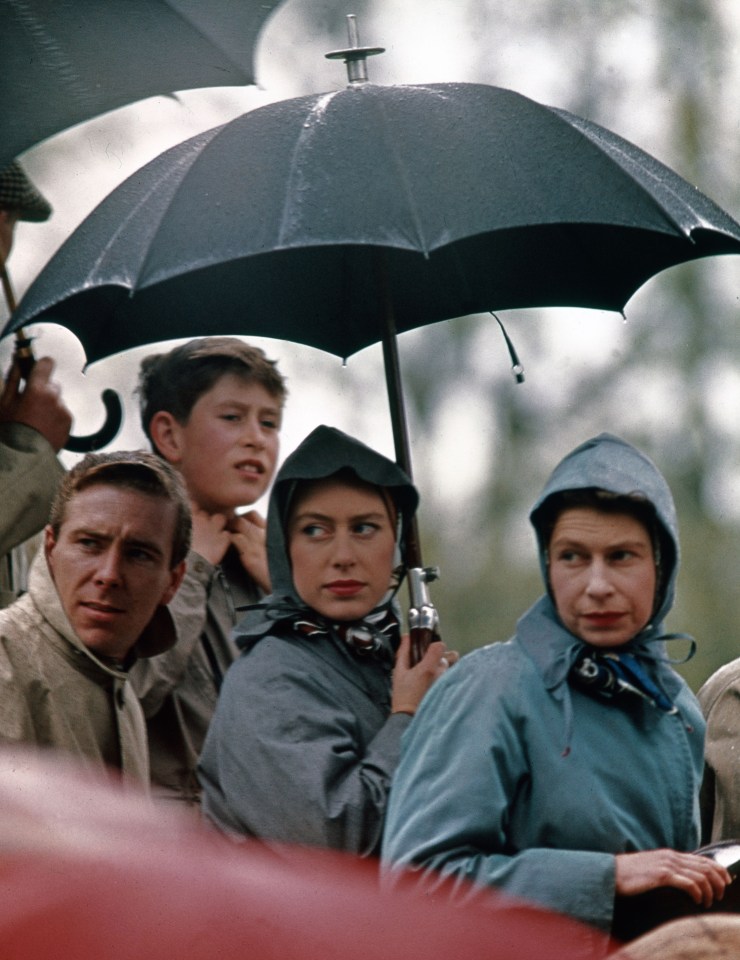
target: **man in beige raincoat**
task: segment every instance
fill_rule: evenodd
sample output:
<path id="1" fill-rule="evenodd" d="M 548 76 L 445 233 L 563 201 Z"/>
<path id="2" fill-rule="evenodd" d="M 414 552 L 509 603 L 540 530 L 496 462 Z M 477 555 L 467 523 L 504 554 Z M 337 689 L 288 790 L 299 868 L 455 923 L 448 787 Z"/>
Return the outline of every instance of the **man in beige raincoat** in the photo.
<path id="1" fill-rule="evenodd" d="M 154 455 L 140 451 L 88 455 L 66 475 L 55 498 L 45 536 L 45 546 L 31 568 L 28 593 L 0 613 L 0 742 L 28 743 L 69 753 L 93 766 L 118 769 L 128 778 L 148 784 L 149 770 L 146 734 L 141 708 L 127 681 L 128 671 L 137 658 L 155 655 L 171 647 L 176 635 L 167 606 L 182 580 L 191 532 L 190 510 L 184 488 L 176 472 Z"/>
<path id="2" fill-rule="evenodd" d="M 71 414 L 62 399 L 59 387 L 52 378 L 54 364 L 50 357 L 44 357 L 37 362 L 26 382 L 22 384 L 19 365 L 13 362 L 5 384 L 0 380 L 0 502 L 3 508 L 0 523 L 0 608 L 9 605 L 27 587 L 28 559 L 35 551 L 36 543 L 23 544 L 43 528 L 56 487 L 63 473 L 63 468 L 56 455 L 67 441 L 72 420 Z M 51 206 L 30 181 L 18 163 L 14 162 L 0 171 L 0 270 L 4 271 L 13 243 L 15 227 L 18 221 L 43 222 L 52 214 Z"/>

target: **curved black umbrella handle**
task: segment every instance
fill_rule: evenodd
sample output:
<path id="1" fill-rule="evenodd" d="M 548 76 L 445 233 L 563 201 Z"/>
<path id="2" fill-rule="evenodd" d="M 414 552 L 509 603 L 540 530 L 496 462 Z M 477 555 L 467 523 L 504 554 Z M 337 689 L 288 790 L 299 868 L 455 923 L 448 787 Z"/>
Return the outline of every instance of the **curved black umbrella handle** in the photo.
<path id="1" fill-rule="evenodd" d="M 106 410 L 106 418 L 102 427 L 97 431 L 91 434 L 83 436 L 69 436 L 64 448 L 74 453 L 86 453 L 98 450 L 110 443 L 119 432 L 123 418 L 123 406 L 120 397 L 114 390 L 107 388 L 103 392 L 101 398 Z M 22 376 L 27 380 L 35 361 L 31 338 L 27 337 L 22 329 L 16 333 L 16 360 L 19 365 Z"/>
<path id="2" fill-rule="evenodd" d="M 122 423 L 123 415 L 123 405 L 119 396 L 113 389 L 104 389 L 101 398 L 106 408 L 106 419 L 102 427 L 97 431 L 91 434 L 83 436 L 70 436 L 65 446 L 68 451 L 79 453 L 85 453 L 98 450 L 105 446 L 112 441 L 119 431 Z"/>
<path id="3" fill-rule="evenodd" d="M 106 419 L 102 427 L 94 433 L 84 436 L 69 436 L 64 449 L 77 453 L 85 453 L 98 450 L 110 443 L 120 430 L 123 418 L 123 406 L 119 395 L 111 389 L 105 389 L 101 397 L 106 409 Z M 27 379 L 35 361 L 31 339 L 21 327 L 16 333 L 16 359 L 19 364 L 22 376 Z M 14 292 L 3 260 L 0 256 L 0 279 L 8 306 L 12 315 L 17 306 Z"/>

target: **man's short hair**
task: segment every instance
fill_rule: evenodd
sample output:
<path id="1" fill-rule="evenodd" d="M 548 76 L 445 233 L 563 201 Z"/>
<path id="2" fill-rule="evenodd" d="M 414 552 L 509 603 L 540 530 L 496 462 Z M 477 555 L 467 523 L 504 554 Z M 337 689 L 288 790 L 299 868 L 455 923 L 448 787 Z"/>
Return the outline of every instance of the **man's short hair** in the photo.
<path id="1" fill-rule="evenodd" d="M 179 474 L 170 465 L 154 454 L 147 451 L 138 450 L 88 454 L 65 475 L 58 489 L 51 507 L 49 522 L 57 539 L 66 513 L 67 504 L 79 493 L 95 485 L 105 485 L 133 490 L 170 501 L 176 506 L 176 518 L 169 569 L 174 569 L 187 555 L 191 540 L 192 524 L 190 506 L 185 486 Z"/>
<path id="2" fill-rule="evenodd" d="M 140 402 L 142 427 L 153 447 L 150 424 L 155 414 L 161 411 L 169 412 L 179 424 L 186 424 L 197 400 L 212 388 L 221 377 L 230 373 L 249 383 L 259 383 L 282 407 L 287 393 L 284 377 L 279 372 L 275 361 L 269 360 L 261 349 L 250 345 L 237 338 L 227 337 L 208 337 L 190 341 L 166 353 L 146 356 L 141 364 L 137 392 Z"/>

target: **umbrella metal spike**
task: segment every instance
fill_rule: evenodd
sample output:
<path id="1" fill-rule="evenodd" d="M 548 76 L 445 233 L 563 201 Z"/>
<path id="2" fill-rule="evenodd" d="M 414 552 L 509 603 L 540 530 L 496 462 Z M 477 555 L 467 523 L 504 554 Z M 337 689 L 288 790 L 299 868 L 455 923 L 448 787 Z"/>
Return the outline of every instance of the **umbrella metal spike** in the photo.
<path id="1" fill-rule="evenodd" d="M 351 14 L 346 16 L 349 48 L 332 51 L 324 55 L 328 59 L 343 59 L 346 65 L 350 85 L 362 84 L 368 82 L 366 58 L 375 55 L 385 52 L 385 47 L 360 47 L 356 16 Z"/>

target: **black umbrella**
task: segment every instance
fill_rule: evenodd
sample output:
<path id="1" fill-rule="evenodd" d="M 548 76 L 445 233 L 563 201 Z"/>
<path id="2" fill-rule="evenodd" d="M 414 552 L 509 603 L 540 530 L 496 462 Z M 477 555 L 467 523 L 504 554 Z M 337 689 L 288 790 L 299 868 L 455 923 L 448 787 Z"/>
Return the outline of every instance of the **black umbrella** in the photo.
<path id="1" fill-rule="evenodd" d="M 3 132 L 0 156 L 0 169 L 25 150 L 61 130 L 115 108 L 150 96 L 199 87 L 254 84 L 253 54 L 259 31 L 280 0 L 72 0 L 0 0 L 0 36 L 2 40 L 2 69 L 0 73 L 0 128 Z"/>
<path id="2" fill-rule="evenodd" d="M 34 320 L 52 320 L 70 328 L 81 339 L 89 362 L 145 342 L 217 332 L 265 336 L 306 343 L 344 357 L 381 339 L 390 306 L 398 332 L 474 312 L 521 307 L 567 305 L 619 310 L 648 278 L 671 265 L 715 254 L 740 252 L 740 225 L 685 180 L 633 145 L 593 123 L 504 89 L 474 84 L 383 86 L 363 83 L 332 93 L 289 100 L 265 106 L 171 148 L 130 177 L 100 204 L 58 251 L 30 288 L 2 334 Z"/>
<path id="3" fill-rule="evenodd" d="M 199 87 L 254 84 L 254 50 L 261 27 L 281 0 L 81 0 L 0 0 L 0 35 L 3 51 L 0 78 L 0 170 L 4 168 L 20 153 L 64 129 L 108 111 L 146 97 Z M 120 400 L 115 392 L 107 389 L 102 396 L 108 416 L 102 429 L 87 437 L 70 437 L 66 448 L 80 453 L 106 445 L 117 434 L 123 416 Z M 15 303 L 5 265 L 0 262 L 0 274 L 11 312 Z M 18 355 L 33 363 L 30 340 L 19 334 Z"/>
<path id="4" fill-rule="evenodd" d="M 525 306 L 570 305 L 621 310 L 635 290 L 654 274 L 677 263 L 720 253 L 740 253 L 740 225 L 687 182 L 635 146 L 593 123 L 504 89 L 472 84 L 377 86 L 365 82 L 364 58 L 371 50 L 359 48 L 335 53 L 349 62 L 351 83 L 345 90 L 270 104 L 171 148 L 122 184 L 88 217 L 38 277 L 3 333 L 40 318 L 64 324 L 78 335 L 91 361 L 145 342 L 210 333 L 264 336 L 306 343 L 343 357 L 382 339 L 398 461 L 410 473 L 410 461 L 394 333 L 469 313 Z"/>

